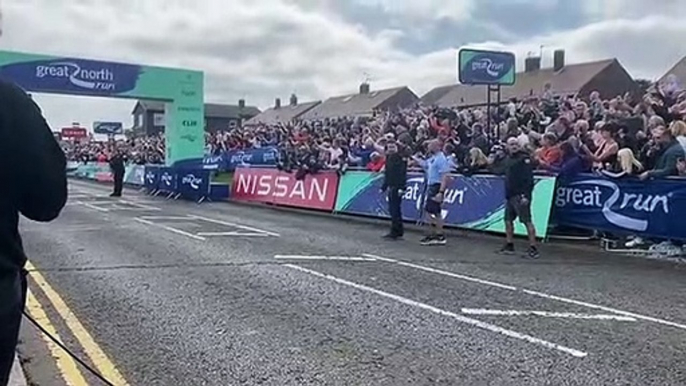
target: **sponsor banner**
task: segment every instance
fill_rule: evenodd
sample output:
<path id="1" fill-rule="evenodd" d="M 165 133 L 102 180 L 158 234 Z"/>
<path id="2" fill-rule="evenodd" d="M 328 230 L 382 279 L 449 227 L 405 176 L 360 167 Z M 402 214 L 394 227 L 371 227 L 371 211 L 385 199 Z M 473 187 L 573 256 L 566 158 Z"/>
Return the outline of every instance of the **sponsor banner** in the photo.
<path id="1" fill-rule="evenodd" d="M 190 170 L 200 169 L 220 171 L 233 171 L 240 166 L 270 166 L 275 165 L 279 154 L 278 148 L 274 147 L 268 147 L 266 148 L 254 149 L 239 151 L 230 151 L 214 156 L 206 156 L 202 159 L 190 159 L 181 161 L 174 164 L 174 167 L 181 169 L 192 169 Z"/>
<path id="2" fill-rule="evenodd" d="M 142 66 L 135 65 L 70 58 L 52 58 L 44 60 L 33 60 L 9 64 L 0 67 L 0 77 L 13 80 L 24 89 L 71 94 L 81 94 L 101 96 L 106 96 L 120 94 L 135 89 L 139 77 L 142 71 Z"/>
<path id="3" fill-rule="evenodd" d="M 86 138 L 88 137 L 88 133 L 86 129 L 85 128 L 75 127 L 66 127 L 61 129 L 60 133 L 62 138 L 69 139 L 79 139 Z"/>
<path id="4" fill-rule="evenodd" d="M 93 130 L 95 134 L 114 135 L 123 134 L 123 126 L 122 122 L 99 122 L 97 121 L 93 123 Z"/>
<path id="5" fill-rule="evenodd" d="M 503 178 L 498 176 L 478 176 L 468 177 L 455 174 L 445 194 L 442 215 L 447 225 L 477 230 L 504 233 L 504 206 L 505 188 Z M 349 171 L 341 178 L 335 211 L 353 214 L 359 214 L 380 217 L 389 217 L 386 194 L 380 192 L 383 181 L 383 174 L 379 173 Z M 546 237 L 555 185 L 555 177 L 537 177 L 532 202 L 532 216 L 539 237 Z M 407 185 L 402 204 L 403 218 L 408 221 L 416 221 L 422 218 L 425 198 L 425 187 L 423 174 L 409 172 Z M 516 223 L 516 234 L 525 235 L 526 231 L 522 224 Z"/>
<path id="6" fill-rule="evenodd" d="M 333 210 L 335 205 L 339 179 L 336 173 L 325 172 L 307 176 L 301 180 L 296 180 L 294 173 L 287 173 L 272 169 L 238 168 L 233 176 L 231 194 L 231 198 L 240 201 L 248 201 L 270 203 L 280 205 L 322 210 Z"/>
<path id="7" fill-rule="evenodd" d="M 208 196 L 210 188 L 210 172 L 205 170 L 198 170 L 194 171 L 179 171 L 177 174 L 177 183 L 178 193 L 185 199 L 198 201 L 203 198 Z"/>
<path id="8" fill-rule="evenodd" d="M 557 224 L 605 231 L 620 235 L 631 234 L 648 237 L 686 240 L 686 228 L 680 215 L 686 213 L 686 185 L 683 180 L 673 179 L 642 181 L 630 178 L 612 179 L 604 176 L 588 174 L 582 174 L 563 179 L 557 188 L 554 203 L 554 219 Z"/>
<path id="9" fill-rule="evenodd" d="M 93 180 L 100 182 L 113 182 L 113 177 L 108 163 L 85 163 L 69 162 L 67 165 L 67 175 L 69 176 Z M 138 165 L 127 165 L 125 171 L 124 183 L 132 185 L 141 186 L 145 183 L 144 182 L 145 167 Z"/>
<path id="10" fill-rule="evenodd" d="M 157 189 L 158 191 L 166 193 L 177 193 L 177 173 L 172 168 L 166 167 L 159 167 L 159 179 Z"/>
<path id="11" fill-rule="evenodd" d="M 463 84 L 509 85 L 515 84 L 515 57 L 513 53 L 507 52 L 488 51 L 468 49 L 461 49 L 458 54 L 459 58 L 459 81 Z"/>
<path id="12" fill-rule="evenodd" d="M 145 171 L 145 167 L 141 165 L 130 165 L 126 167 L 124 182 L 126 184 L 140 186 L 144 186 Z"/>
<path id="13" fill-rule="evenodd" d="M 148 192 L 152 191 L 157 190 L 159 184 L 160 178 L 160 166 L 145 166 L 144 171 L 145 174 L 144 179 L 144 186 Z"/>

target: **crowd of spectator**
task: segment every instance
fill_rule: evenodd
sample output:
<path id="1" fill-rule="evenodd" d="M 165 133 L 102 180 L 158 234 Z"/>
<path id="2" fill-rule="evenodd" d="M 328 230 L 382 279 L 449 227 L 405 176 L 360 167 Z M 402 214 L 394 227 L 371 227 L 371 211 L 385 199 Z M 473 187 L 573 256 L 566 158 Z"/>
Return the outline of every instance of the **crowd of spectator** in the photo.
<path id="1" fill-rule="evenodd" d="M 108 163 L 117 151 L 121 152 L 127 162 L 139 165 L 164 163 L 165 157 L 165 148 L 164 137 L 161 135 L 129 138 L 122 140 L 117 140 L 109 139 L 105 141 L 96 141 L 91 138 L 84 140 L 73 140 L 61 141 L 60 143 L 69 161 L 80 162 L 95 162 Z"/>

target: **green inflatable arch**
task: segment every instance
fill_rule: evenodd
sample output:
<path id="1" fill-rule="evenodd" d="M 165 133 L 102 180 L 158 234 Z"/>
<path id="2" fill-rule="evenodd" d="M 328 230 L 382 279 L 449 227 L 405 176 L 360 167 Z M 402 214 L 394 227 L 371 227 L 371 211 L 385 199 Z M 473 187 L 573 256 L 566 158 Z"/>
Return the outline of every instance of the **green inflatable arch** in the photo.
<path id="1" fill-rule="evenodd" d="M 92 60 L 76 58 L 58 57 L 18 52 L 0 51 L 0 78 L 13 82 L 30 92 L 106 97 L 156 100 L 165 102 L 166 164 L 170 165 L 183 160 L 202 158 L 204 150 L 204 76 L 202 72 L 196 71 Z"/>

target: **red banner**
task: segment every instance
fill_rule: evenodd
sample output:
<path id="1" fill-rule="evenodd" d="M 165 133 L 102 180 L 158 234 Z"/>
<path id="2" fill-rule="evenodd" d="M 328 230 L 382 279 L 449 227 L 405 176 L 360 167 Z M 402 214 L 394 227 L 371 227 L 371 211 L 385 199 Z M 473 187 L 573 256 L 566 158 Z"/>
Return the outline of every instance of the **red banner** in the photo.
<path id="1" fill-rule="evenodd" d="M 61 129 L 61 134 L 62 138 L 71 138 L 78 139 L 88 137 L 88 133 L 86 129 L 85 128 L 71 127 L 66 127 Z"/>
<path id="2" fill-rule="evenodd" d="M 233 177 L 231 199 L 242 201 L 248 201 L 270 203 L 280 205 L 325 210 L 334 210 L 338 186 L 339 178 L 336 173 L 326 172 L 306 176 L 303 180 L 295 180 L 295 173 L 282 172 L 275 169 L 243 168 L 238 168 Z"/>

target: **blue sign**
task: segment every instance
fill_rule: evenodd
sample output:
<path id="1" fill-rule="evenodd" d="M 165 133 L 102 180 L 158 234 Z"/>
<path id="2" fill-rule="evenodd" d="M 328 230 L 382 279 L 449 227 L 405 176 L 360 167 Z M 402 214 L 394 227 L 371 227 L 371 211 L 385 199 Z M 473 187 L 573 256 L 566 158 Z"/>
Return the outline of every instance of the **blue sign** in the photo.
<path id="1" fill-rule="evenodd" d="M 554 219 L 557 224 L 605 231 L 620 235 L 634 234 L 644 237 L 651 237 L 686 240 L 686 227 L 682 216 L 686 211 L 686 183 L 682 180 L 663 180 L 641 181 L 629 178 L 623 179 L 612 179 L 599 175 L 583 174 L 561 180 L 554 200 Z"/>
<path id="2" fill-rule="evenodd" d="M 9 79 L 23 88 L 30 91 L 53 93 L 82 94 L 86 95 L 107 96 L 120 94 L 134 90 L 142 70 L 141 66 L 136 65 L 68 58 L 42 60 L 9 64 L 0 67 L 0 78 Z"/>
<path id="3" fill-rule="evenodd" d="M 513 85 L 515 82 L 515 57 L 513 53 L 505 52 L 474 50 L 472 49 L 463 49 L 459 51 L 459 83 L 466 84 L 503 85 Z"/>
<path id="4" fill-rule="evenodd" d="M 239 166 L 268 166 L 275 165 L 278 158 L 279 150 L 275 147 L 262 148 L 245 150 L 237 150 L 225 152 L 219 155 L 207 156 L 202 159 L 188 159 L 175 163 L 173 167 L 183 170 L 195 170 L 199 169 L 219 171 L 233 171 Z"/>
<path id="5" fill-rule="evenodd" d="M 144 186 L 148 192 L 151 192 L 157 190 L 159 185 L 161 175 L 160 171 L 160 167 L 156 166 L 146 166 L 145 169 L 144 182 Z"/>
<path id="6" fill-rule="evenodd" d="M 177 176 L 178 186 L 178 192 L 181 196 L 183 198 L 197 201 L 204 197 L 208 196 L 210 192 L 210 172 L 206 170 L 197 170 L 195 171 L 179 171 Z"/>
<path id="7" fill-rule="evenodd" d="M 177 193 L 177 174 L 175 170 L 171 168 L 167 167 L 159 167 L 159 179 L 158 183 L 157 190 L 164 193 Z"/>
<path id="8" fill-rule="evenodd" d="M 95 134 L 115 135 L 123 133 L 123 124 L 120 122 L 93 122 L 93 130 Z"/>

